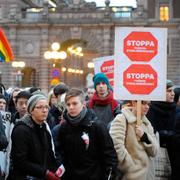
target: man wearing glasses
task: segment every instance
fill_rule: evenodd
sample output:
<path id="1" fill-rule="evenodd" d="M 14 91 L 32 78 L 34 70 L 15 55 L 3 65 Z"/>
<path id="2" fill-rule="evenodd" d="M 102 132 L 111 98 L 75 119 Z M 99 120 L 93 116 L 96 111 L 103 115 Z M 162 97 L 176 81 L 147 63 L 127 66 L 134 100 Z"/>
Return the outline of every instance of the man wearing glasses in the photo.
<path id="1" fill-rule="evenodd" d="M 29 99 L 27 105 L 27 109 L 29 114 L 25 115 L 15 126 L 13 130 L 11 138 L 12 140 L 12 151 L 11 149 L 12 167 L 11 175 L 13 180 L 30 179 L 36 179 L 41 180 L 45 179 L 50 180 L 56 180 L 60 179 L 57 174 L 58 165 L 55 161 L 55 157 L 53 151 L 54 147 L 49 127 L 46 122 L 47 117 L 49 108 L 47 99 L 44 95 L 40 94 L 35 94 Z"/>

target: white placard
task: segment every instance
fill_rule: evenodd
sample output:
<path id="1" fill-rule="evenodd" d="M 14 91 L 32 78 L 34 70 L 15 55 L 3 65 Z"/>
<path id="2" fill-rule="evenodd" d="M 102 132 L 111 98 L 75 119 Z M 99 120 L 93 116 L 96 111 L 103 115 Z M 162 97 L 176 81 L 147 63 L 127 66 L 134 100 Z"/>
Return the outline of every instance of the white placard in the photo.
<path id="1" fill-rule="evenodd" d="M 126 100 L 147 100 L 164 101 L 166 98 L 166 89 L 167 67 L 167 28 L 143 28 L 137 27 L 133 28 L 129 27 L 116 27 L 115 30 L 115 52 L 114 59 L 115 57 L 114 68 L 114 93 L 115 99 Z"/>
<path id="2" fill-rule="evenodd" d="M 113 88 L 114 84 L 114 56 L 106 56 L 102 57 L 96 58 L 93 59 L 94 65 L 94 70 L 95 74 L 102 72 L 102 73 L 106 74 L 106 75 L 108 78 L 110 82 L 110 84 Z"/>

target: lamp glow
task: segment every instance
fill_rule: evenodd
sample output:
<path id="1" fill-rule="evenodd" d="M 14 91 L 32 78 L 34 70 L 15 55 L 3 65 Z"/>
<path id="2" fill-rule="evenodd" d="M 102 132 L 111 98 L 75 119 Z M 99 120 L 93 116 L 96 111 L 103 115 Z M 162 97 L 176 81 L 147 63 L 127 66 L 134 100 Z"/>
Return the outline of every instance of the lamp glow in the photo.
<path id="1" fill-rule="evenodd" d="M 54 42 L 51 46 L 52 50 L 54 51 L 58 51 L 60 48 L 60 44 L 58 42 Z"/>
<path id="2" fill-rule="evenodd" d="M 51 59 L 51 52 L 50 51 L 46 51 L 44 54 L 44 58 L 47 59 Z"/>

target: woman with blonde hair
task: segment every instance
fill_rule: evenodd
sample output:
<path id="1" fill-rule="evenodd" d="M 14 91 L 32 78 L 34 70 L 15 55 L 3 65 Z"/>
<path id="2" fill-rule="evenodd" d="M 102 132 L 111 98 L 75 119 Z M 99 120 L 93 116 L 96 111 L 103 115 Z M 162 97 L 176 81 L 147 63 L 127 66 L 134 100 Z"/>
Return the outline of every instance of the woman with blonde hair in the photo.
<path id="1" fill-rule="evenodd" d="M 50 90 L 48 94 L 48 102 L 50 109 L 57 101 L 57 99 L 53 92 L 53 90 Z"/>
<path id="2" fill-rule="evenodd" d="M 157 153 L 158 149 L 158 142 L 154 133 L 153 127 L 145 115 L 149 109 L 149 101 L 142 101 L 140 106 L 141 112 L 141 123 L 142 124 L 138 125 L 136 116 L 137 112 L 137 101 L 132 101 L 132 107 L 126 107 L 122 108 L 122 114 L 117 115 L 113 121 L 110 128 L 110 133 L 113 140 L 115 149 L 118 157 L 118 167 L 123 173 L 123 180 L 147 180 L 149 176 L 150 166 L 151 162 L 150 157 L 154 157 Z"/>

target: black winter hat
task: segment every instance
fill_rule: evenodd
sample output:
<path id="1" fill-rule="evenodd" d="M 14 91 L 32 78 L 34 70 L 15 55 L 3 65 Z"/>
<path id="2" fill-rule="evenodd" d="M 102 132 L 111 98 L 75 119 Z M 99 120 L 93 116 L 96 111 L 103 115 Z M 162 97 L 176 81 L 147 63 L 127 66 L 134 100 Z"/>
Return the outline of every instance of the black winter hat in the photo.
<path id="1" fill-rule="evenodd" d="M 53 90 L 55 96 L 57 97 L 57 96 L 62 94 L 68 91 L 68 89 L 69 89 L 67 85 L 63 83 L 59 83 L 61 84 L 56 85 Z"/>

